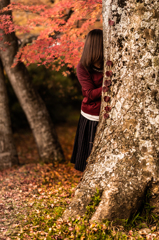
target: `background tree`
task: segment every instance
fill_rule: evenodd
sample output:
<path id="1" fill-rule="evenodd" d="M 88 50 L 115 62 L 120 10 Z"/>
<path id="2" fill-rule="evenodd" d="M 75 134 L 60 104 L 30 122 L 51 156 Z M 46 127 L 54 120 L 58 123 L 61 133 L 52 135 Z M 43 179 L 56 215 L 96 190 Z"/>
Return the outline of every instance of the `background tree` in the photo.
<path id="1" fill-rule="evenodd" d="M 81 182 L 79 184 L 75 192 L 75 196 L 68 208 L 64 214 L 64 218 L 84 214 L 86 210 L 86 206 L 90 203 L 92 197 L 98 188 L 101 195 L 101 200 L 90 221 L 100 221 L 104 219 L 112 220 L 117 218 L 124 219 L 128 219 L 140 209 L 147 189 L 153 187 L 158 188 L 159 156 L 159 61 L 158 53 L 159 25 L 159 8 L 158 1 L 147 0 L 141 1 L 127 0 L 129 1 L 103 0 L 103 15 L 105 66 L 105 77 L 103 90 L 102 105 L 100 120 L 95 139 L 94 146 Z M 159 195 L 158 194 L 152 204 L 156 205 Z"/>
<path id="2" fill-rule="evenodd" d="M 44 103 L 37 92 L 33 88 L 31 82 L 30 77 L 26 68 L 24 64 L 20 62 L 14 67 L 12 67 L 14 61 L 18 50 L 18 40 L 14 32 L 6 34 L 5 31 L 1 30 L 1 36 L 2 38 L 0 44 L 0 56 L 4 66 L 5 70 L 14 90 L 21 105 L 26 115 L 36 141 L 41 159 L 47 162 L 51 161 L 63 161 L 64 157 L 61 147 L 58 141 L 56 132 L 47 110 Z M 7 0 L 1 0 L 0 5 L 1 9 L 11 3 Z M 11 12 L 5 12 L 5 17 L 9 17 L 11 20 Z"/>
<path id="3" fill-rule="evenodd" d="M 16 150 L 13 139 L 11 125 L 9 109 L 8 104 L 8 99 L 7 92 L 5 84 L 5 81 L 4 72 L 1 60 L 0 61 L 0 169 L 2 169 L 10 167 L 15 164 L 18 164 L 18 159 Z"/>

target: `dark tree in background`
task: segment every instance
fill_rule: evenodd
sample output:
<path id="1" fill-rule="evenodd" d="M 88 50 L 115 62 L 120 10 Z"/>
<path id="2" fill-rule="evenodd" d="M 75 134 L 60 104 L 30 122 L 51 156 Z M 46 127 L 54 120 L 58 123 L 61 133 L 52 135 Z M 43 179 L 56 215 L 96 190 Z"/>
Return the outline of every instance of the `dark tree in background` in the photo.
<path id="1" fill-rule="evenodd" d="M 34 89 L 31 82 L 27 69 L 23 63 L 18 63 L 13 69 L 12 65 L 14 62 L 16 53 L 17 55 L 18 47 L 18 40 L 14 32 L 10 34 L 5 34 L 4 31 L 0 30 L 3 39 L 0 43 L 0 57 L 4 68 L 9 80 L 20 103 L 25 113 L 34 136 L 38 148 L 39 154 L 41 159 L 47 162 L 61 161 L 65 159 L 60 145 L 57 136 L 55 129 L 47 110 L 45 105 L 38 93 Z M 11 2 L 8 0 L 0 0 L 0 9 L 7 6 Z M 11 11 L 4 13 L 11 16 Z M 0 157 L 0 162 L 3 162 L 3 158 Z M 5 43 L 7 41 L 9 45 Z"/>
<path id="2" fill-rule="evenodd" d="M 10 167 L 15 164 L 18 164 L 18 159 L 16 149 L 15 147 L 12 133 L 10 116 L 8 104 L 8 99 L 7 92 L 5 84 L 5 80 L 4 71 L 1 60 L 0 63 L 0 169 L 2 169 Z"/>

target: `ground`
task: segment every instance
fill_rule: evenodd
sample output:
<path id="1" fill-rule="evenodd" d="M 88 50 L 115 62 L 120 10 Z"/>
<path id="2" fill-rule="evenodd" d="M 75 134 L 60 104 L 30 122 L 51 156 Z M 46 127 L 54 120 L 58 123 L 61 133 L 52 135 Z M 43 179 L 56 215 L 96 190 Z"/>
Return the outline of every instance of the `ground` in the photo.
<path id="1" fill-rule="evenodd" d="M 89 224 L 89 214 L 93 214 L 93 210 L 100 201 L 98 193 L 92 201 L 92 205 L 88 206 L 87 213 L 84 218 L 77 217 L 76 219 L 71 219 L 65 222 L 62 219 L 62 214 L 64 210 L 69 203 L 74 194 L 75 187 L 76 187 L 80 180 L 82 173 L 74 169 L 74 165 L 69 163 L 72 151 L 76 127 L 70 125 L 64 124 L 57 127 L 58 136 L 64 151 L 66 162 L 62 164 L 55 164 L 57 165 L 39 163 L 37 149 L 32 135 L 29 130 L 21 131 L 14 133 L 14 136 L 21 166 L 11 168 L 0 173 L 0 214 L 1 218 L 0 225 L 0 240 L 21 239 L 44 239 L 48 240 L 53 239 L 91 239 L 149 239 L 159 239 L 159 221 L 143 218 L 138 215 L 134 217 L 130 224 L 125 223 L 124 227 L 121 225 L 115 225 L 107 221 L 100 224 L 95 223 L 93 224 Z"/>

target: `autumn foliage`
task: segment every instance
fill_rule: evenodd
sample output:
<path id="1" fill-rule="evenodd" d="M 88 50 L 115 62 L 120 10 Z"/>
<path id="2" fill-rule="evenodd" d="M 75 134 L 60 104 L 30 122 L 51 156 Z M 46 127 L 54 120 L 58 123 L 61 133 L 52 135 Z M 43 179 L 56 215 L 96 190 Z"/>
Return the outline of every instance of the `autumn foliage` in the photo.
<path id="1" fill-rule="evenodd" d="M 71 0 L 61 0 L 52 4 L 44 3 L 34 0 L 29 3 L 21 2 L 13 2 L 1 11 L 0 20 L 0 29 L 4 30 L 6 34 L 10 33 L 15 31 L 21 42 L 16 58 L 15 65 L 17 61 L 21 61 L 28 65 L 32 63 L 43 64 L 47 66 L 54 64 L 57 70 L 66 63 L 70 67 L 76 66 L 79 60 L 84 43 L 85 36 L 92 28 L 101 26 L 102 16 L 102 0 L 81 0 L 77 1 Z M 28 44 L 23 44 L 23 37 L 30 36 L 36 32 L 36 39 Z M 21 13 L 27 13 L 27 20 L 22 24 L 17 18 L 17 14 Z M 8 14 L 8 10 L 13 12 L 13 22 L 11 16 Z M 59 64 L 57 69 L 57 60 Z"/>

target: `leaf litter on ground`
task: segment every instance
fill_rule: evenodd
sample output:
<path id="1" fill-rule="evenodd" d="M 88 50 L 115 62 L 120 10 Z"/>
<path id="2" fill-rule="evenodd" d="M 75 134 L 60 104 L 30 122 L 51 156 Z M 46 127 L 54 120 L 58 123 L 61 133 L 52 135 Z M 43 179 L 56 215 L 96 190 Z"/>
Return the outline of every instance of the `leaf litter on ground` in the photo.
<path id="1" fill-rule="evenodd" d="M 73 165 L 69 163 L 69 160 L 73 146 L 75 131 L 71 131 L 71 128 L 64 129 L 60 128 L 61 137 L 59 136 L 62 146 L 66 145 L 70 147 L 63 151 L 67 161 L 62 164 L 45 164 L 37 162 L 38 156 L 35 144 L 33 140 L 33 136 L 29 133 L 24 133 L 15 134 L 16 145 L 21 157 L 20 158 L 21 163 L 27 163 L 26 165 L 18 166 L 0 172 L 0 214 L 1 218 L 0 225 L 0 240 L 21 239 L 44 239 L 48 240 L 53 239 L 91 239 L 89 240 L 98 239 L 155 239 L 159 239 L 159 235 L 158 226 L 146 227 L 139 229 L 130 229 L 126 231 L 124 230 L 123 226 L 113 226 L 110 222 L 90 224 L 88 219 L 86 217 L 82 218 L 79 216 L 64 222 L 62 218 L 62 214 L 66 207 L 70 203 L 71 199 L 74 195 L 75 188 L 80 181 L 82 174 L 81 172 L 75 170 Z M 64 132 L 69 135 L 69 140 L 63 136 Z M 21 139 L 23 139 L 25 143 L 21 144 Z M 72 132 L 72 139 L 70 136 Z"/>

